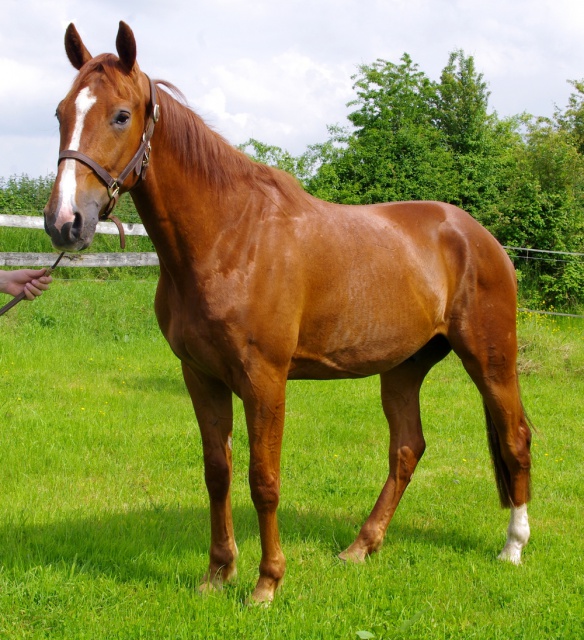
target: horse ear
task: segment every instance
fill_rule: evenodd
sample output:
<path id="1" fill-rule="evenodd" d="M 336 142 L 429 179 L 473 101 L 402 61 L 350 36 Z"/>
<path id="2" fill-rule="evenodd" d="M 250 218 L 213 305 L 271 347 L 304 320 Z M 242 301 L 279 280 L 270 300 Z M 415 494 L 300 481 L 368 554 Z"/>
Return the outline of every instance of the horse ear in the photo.
<path id="1" fill-rule="evenodd" d="M 116 40 L 116 47 L 119 57 L 121 63 L 127 73 L 130 73 L 134 67 L 136 61 L 137 53 L 136 43 L 134 35 L 130 27 L 124 22 L 120 20 L 119 29 Z"/>
<path id="2" fill-rule="evenodd" d="M 68 58 L 73 66 L 78 70 L 87 62 L 93 58 L 83 43 L 81 38 L 73 23 L 70 23 L 66 31 L 65 38 L 65 47 Z"/>

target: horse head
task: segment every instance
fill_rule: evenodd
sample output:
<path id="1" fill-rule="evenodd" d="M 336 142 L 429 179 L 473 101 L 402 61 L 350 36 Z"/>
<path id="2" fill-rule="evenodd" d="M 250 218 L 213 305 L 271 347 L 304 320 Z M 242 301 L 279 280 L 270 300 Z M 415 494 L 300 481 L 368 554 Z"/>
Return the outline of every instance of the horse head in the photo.
<path id="1" fill-rule="evenodd" d="M 136 61 L 136 42 L 131 29 L 121 21 L 116 41 L 117 56 L 108 53 L 92 57 L 73 24 L 68 26 L 65 37 L 65 48 L 69 61 L 79 72 L 69 92 L 59 105 L 56 112 L 60 127 L 60 149 L 58 170 L 54 186 L 48 203 L 44 210 L 45 226 L 55 248 L 68 251 L 79 251 L 89 246 L 92 241 L 98 220 L 107 218 L 120 194 L 132 188 L 139 180 L 148 161 L 150 140 L 157 115 L 155 86 L 140 70 Z"/>

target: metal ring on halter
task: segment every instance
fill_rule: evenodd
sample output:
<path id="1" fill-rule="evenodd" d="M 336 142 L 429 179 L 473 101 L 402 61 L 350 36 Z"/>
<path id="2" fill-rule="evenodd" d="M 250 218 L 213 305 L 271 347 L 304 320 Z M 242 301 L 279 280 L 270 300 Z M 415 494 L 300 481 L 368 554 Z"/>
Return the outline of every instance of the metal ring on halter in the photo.
<path id="1" fill-rule="evenodd" d="M 107 188 L 108 195 L 111 201 L 112 200 L 117 199 L 119 194 L 120 186 L 116 180 L 112 185 L 108 185 Z"/>

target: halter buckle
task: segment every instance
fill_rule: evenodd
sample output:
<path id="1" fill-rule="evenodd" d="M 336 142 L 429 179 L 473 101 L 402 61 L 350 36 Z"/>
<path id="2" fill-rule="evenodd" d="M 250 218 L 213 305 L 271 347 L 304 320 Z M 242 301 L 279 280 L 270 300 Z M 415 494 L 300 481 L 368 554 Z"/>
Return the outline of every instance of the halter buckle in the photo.
<path id="1" fill-rule="evenodd" d="M 118 197 L 120 189 L 120 186 L 116 180 L 112 184 L 107 186 L 107 190 L 110 200 L 116 200 Z"/>
<path id="2" fill-rule="evenodd" d="M 142 162 L 142 169 L 145 170 L 148 168 L 150 160 L 151 146 L 152 145 L 148 142 L 147 146 L 145 150 Z"/>

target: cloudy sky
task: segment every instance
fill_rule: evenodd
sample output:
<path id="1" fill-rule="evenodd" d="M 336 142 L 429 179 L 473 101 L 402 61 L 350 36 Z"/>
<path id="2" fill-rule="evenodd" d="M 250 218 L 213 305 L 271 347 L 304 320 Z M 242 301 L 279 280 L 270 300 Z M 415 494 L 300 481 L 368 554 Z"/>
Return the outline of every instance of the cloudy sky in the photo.
<path id="1" fill-rule="evenodd" d="M 584 78 L 584 3 L 580 0 L 316 0 L 100 0 L 3 0 L 0 46 L 0 177 L 24 174 L 35 177 L 55 171 L 58 142 L 55 107 L 68 90 L 75 73 L 64 55 L 63 38 L 66 26 L 73 21 L 93 55 L 114 50 L 119 19 L 127 22 L 136 34 L 140 67 L 153 77 L 166 79 L 181 88 L 193 108 L 234 145 L 253 137 L 299 155 L 309 144 L 326 140 L 328 124 L 346 124 L 347 103 L 353 97 L 351 77 L 359 65 L 381 58 L 397 63 L 405 51 L 430 78 L 437 80 L 452 50 L 460 49 L 474 57 L 477 70 L 483 73 L 491 92 L 490 107 L 504 117 L 527 111 L 536 115 L 552 115 L 555 105 L 565 107 L 571 90 L 567 80 Z"/>

